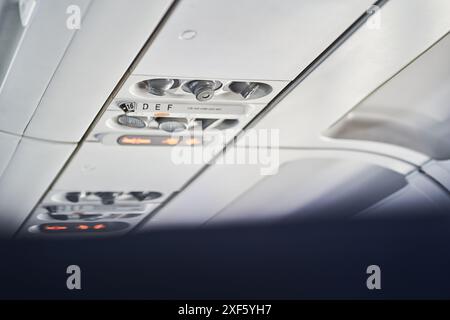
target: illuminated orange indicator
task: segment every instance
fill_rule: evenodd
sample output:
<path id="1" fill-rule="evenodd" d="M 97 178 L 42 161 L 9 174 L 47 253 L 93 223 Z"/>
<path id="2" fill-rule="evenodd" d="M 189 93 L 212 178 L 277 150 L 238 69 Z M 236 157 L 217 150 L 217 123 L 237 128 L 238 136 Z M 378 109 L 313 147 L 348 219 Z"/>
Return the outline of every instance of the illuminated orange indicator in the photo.
<path id="1" fill-rule="evenodd" d="M 53 226 L 45 226 L 45 230 L 53 231 L 66 230 L 67 228 L 67 226 L 51 225 Z"/>
<path id="2" fill-rule="evenodd" d="M 93 226 L 93 229 L 97 230 L 101 230 L 106 228 L 107 227 L 103 224 L 97 224 Z"/>
<path id="3" fill-rule="evenodd" d="M 169 138 L 162 140 L 162 144 L 171 145 L 175 145 L 179 143 L 179 138 L 176 138 L 172 137 L 170 138 Z"/>
<path id="4" fill-rule="evenodd" d="M 185 139 L 185 143 L 188 145 L 197 145 L 201 143 L 201 141 L 199 139 L 195 138 L 188 138 L 190 139 Z"/>
<path id="5" fill-rule="evenodd" d="M 77 229 L 84 230 L 88 230 L 89 228 L 89 226 L 87 225 L 79 225 L 78 224 Z"/>
<path id="6" fill-rule="evenodd" d="M 147 145 L 151 144 L 151 139 L 147 137 L 133 136 L 123 136 L 119 139 L 119 143 L 121 144 L 134 145 Z"/>
<path id="7" fill-rule="evenodd" d="M 154 116 L 157 117 L 167 117 L 171 114 L 170 113 L 164 112 L 158 112 L 154 113 Z"/>

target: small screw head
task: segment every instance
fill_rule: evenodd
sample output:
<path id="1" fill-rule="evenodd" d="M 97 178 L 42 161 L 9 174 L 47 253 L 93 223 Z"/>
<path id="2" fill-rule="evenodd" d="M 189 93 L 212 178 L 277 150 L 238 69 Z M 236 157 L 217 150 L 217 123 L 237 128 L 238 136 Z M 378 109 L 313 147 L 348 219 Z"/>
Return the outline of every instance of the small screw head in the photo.
<path id="1" fill-rule="evenodd" d="M 183 40 L 191 40 L 195 38 L 197 34 L 198 33 L 194 30 L 185 30 L 180 34 L 179 38 Z"/>

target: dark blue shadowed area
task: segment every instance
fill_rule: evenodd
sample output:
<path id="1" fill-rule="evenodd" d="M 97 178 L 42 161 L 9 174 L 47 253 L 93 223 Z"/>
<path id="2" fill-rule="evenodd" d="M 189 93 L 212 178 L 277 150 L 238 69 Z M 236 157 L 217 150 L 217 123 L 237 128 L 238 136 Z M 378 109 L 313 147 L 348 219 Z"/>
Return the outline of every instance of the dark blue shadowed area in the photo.
<path id="1" fill-rule="evenodd" d="M 450 298 L 450 225 L 447 219 L 410 219 L 355 221 L 328 221 L 201 229 L 156 231 L 148 234 L 105 240 L 10 241 L 1 243 L 0 284 L 0 298 L 49 298 L 174 299 L 271 299 L 362 298 L 377 299 L 400 298 Z M 66 267 L 72 264 L 80 265 L 82 272 L 82 290 L 69 291 L 66 287 Z M 366 267 L 373 264 L 380 265 L 382 290 L 372 291 L 366 288 Z"/>

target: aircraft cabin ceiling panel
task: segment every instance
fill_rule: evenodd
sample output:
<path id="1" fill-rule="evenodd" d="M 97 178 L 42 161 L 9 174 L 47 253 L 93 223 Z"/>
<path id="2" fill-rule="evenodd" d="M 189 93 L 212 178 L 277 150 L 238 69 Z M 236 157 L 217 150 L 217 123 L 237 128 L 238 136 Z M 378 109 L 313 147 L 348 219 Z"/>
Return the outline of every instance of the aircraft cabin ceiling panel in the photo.
<path id="1" fill-rule="evenodd" d="M 438 160 L 450 160 L 450 84 L 450 33 L 448 35 L 406 67 L 394 77 L 384 84 L 330 128 L 325 134 L 331 138 L 357 140 L 377 141 L 397 145 L 416 150 Z"/>
<path id="2" fill-rule="evenodd" d="M 207 221 L 205 225 L 217 225 L 243 223 L 266 223 L 277 220 L 292 221 L 303 221 L 319 219 L 374 218 L 396 219 L 404 217 L 425 218 L 432 216 L 444 218 L 448 217 L 448 208 L 450 204 L 450 199 L 447 192 L 427 176 L 416 171 L 406 176 L 390 170 L 369 163 L 332 158 L 324 159 L 317 158 L 298 160 L 286 163 L 280 169 L 279 174 L 265 178 L 232 202 L 225 208 Z"/>
<path id="3" fill-rule="evenodd" d="M 21 236 L 48 236 L 56 226 L 72 232 L 97 231 L 94 227 L 104 228 L 112 234 L 123 234 L 137 227 L 143 230 L 168 226 L 199 226 L 209 222 L 213 224 L 250 218 L 250 212 L 266 220 L 275 216 L 276 210 L 280 215 L 336 204 L 351 214 L 355 214 L 412 185 L 410 177 L 430 158 L 418 150 L 372 141 L 345 141 L 324 136 L 325 131 L 387 80 L 442 38 L 450 29 L 450 4 L 444 0 L 390 0 L 376 16 L 378 25 L 370 21 L 348 37 L 344 32 L 372 6 L 374 0 L 316 1 L 311 0 L 278 2 L 250 0 L 239 3 L 215 0 L 189 0 L 173 3 L 169 0 L 148 1 L 144 0 L 126 1 L 93 0 L 83 14 L 81 29 L 77 30 L 57 67 L 26 127 L 22 143 L 7 142 L 10 152 L 0 158 L 0 168 L 7 167 L 0 179 L 0 212 L 8 212 L 0 223 L 8 234 L 21 226 Z M 280 93 L 286 95 L 254 128 L 280 130 L 281 149 L 252 148 L 266 145 L 263 140 L 241 139 L 237 149 L 248 154 L 255 151 L 275 158 L 260 159 L 259 164 L 237 162 L 227 164 L 233 145 L 212 164 L 190 158 L 184 163 L 180 150 L 194 150 L 196 146 L 219 153 L 211 137 L 231 133 L 228 142 Z M 340 36 L 346 40 L 292 91 L 283 89 Z M 23 194 L 25 200 L 13 208 L 9 199 Z M 38 179 L 38 183 L 28 185 L 21 192 L 25 179 Z M 357 197 L 359 202 L 349 209 L 350 197 Z M 28 162 L 30 158 L 39 168 L 38 173 Z M 159 23 L 156 36 L 147 42 Z M 201 128 L 201 139 L 195 132 Z"/>
<path id="4" fill-rule="evenodd" d="M 255 129 L 279 129 L 281 147 L 315 147 L 357 149 L 384 153 L 420 165 L 427 161 L 427 156 L 409 149 L 374 142 L 348 141 L 338 141 L 324 137 L 323 133 L 331 126 L 378 87 L 444 36 L 450 29 L 450 2 L 446 0 L 398 0 L 387 2 L 380 10 L 380 29 L 374 29 L 364 26 L 358 30 L 313 72 L 256 124 Z"/>
<path id="5" fill-rule="evenodd" d="M 254 148 L 252 152 L 256 152 L 255 156 L 263 159 L 256 163 L 246 163 L 227 162 L 227 154 L 219 158 L 216 163 L 208 168 L 181 192 L 142 225 L 142 232 L 156 228 L 164 228 L 186 226 L 197 227 L 202 225 L 264 179 L 269 179 L 273 177 L 272 173 L 279 174 L 285 164 L 294 161 L 303 161 L 305 166 L 297 168 L 302 174 L 306 174 L 305 179 L 300 175 L 295 179 L 290 177 L 291 181 L 286 181 L 283 185 L 278 183 L 276 187 L 281 192 L 295 192 L 292 186 L 298 184 L 298 186 L 310 186 L 317 179 L 324 182 L 323 186 L 319 184 L 311 188 L 310 192 L 318 196 L 328 188 L 338 188 L 333 183 L 333 179 L 344 175 L 351 184 L 351 168 L 358 168 L 364 172 L 377 168 L 377 172 L 388 172 L 388 176 L 393 176 L 394 187 L 404 183 L 404 177 L 418 169 L 408 163 L 388 157 L 356 151 L 332 150 L 319 150 L 315 149 L 307 150 L 282 149 L 267 150 Z M 186 214 L 184 208 L 195 202 L 195 210 Z M 264 211 L 263 207 L 257 207 L 254 212 Z M 331 161 L 340 164 L 329 168 Z M 236 150 L 236 156 L 244 150 Z M 279 166 L 278 173 L 272 168 Z M 346 168 L 346 177 L 341 168 Z M 300 202 L 304 195 L 298 195 Z M 278 204 L 288 206 L 289 203 Z M 232 188 L 220 186 L 234 186 Z M 246 156 L 250 154 L 247 149 Z M 261 202 L 262 197 L 256 203 Z"/>
<path id="6" fill-rule="evenodd" d="M 86 0 L 43 0 L 37 2 L 28 25 L 22 26 L 19 17 L 19 1 L 7 1 L 3 3 L 9 10 L 0 14 L 0 61 L 1 69 L 8 67 L 5 73 L 0 75 L 0 130 L 15 134 L 22 135 L 27 125 L 32 117 L 56 70 L 76 30 L 66 28 L 66 21 L 68 16 L 66 12 L 68 6 L 77 5 L 82 12 L 87 12 L 90 1 Z M 8 45 L 14 45 L 12 37 L 18 37 L 18 33 L 22 34 L 16 42 L 12 50 Z M 6 50 L 14 51 L 14 54 L 6 54 Z"/>
<path id="7" fill-rule="evenodd" d="M 14 152 L 15 151 L 20 140 L 20 137 L 0 132 L 0 151 L 1 149 L 0 156 L 0 178 L 4 171 L 7 167 L 10 160 L 11 159 Z"/>
<path id="8" fill-rule="evenodd" d="M 174 149 L 170 146 L 134 146 L 106 145 L 95 142 L 86 142 L 77 153 L 54 186 L 54 190 L 81 191 L 130 191 L 149 190 L 161 192 L 165 195 L 179 190 L 184 183 L 188 180 L 201 168 L 202 164 L 177 164 L 172 159 Z"/>
<path id="9" fill-rule="evenodd" d="M 84 134 L 107 99 L 151 34 L 170 5 L 171 0 L 135 0 L 131 2 L 127 0 L 95 0 L 83 17 L 82 23 L 52 79 L 24 135 L 43 139 L 70 142 L 78 142 Z"/>
<path id="10" fill-rule="evenodd" d="M 446 190 L 428 175 L 417 171 L 407 176 L 408 185 L 390 196 L 380 201 L 376 204 L 357 214 L 356 219 L 388 219 L 392 220 L 404 218 L 409 220 L 421 218 L 429 219 L 431 217 L 448 221 L 448 209 L 450 205 L 450 198 L 447 190 Z"/>
<path id="11" fill-rule="evenodd" d="M 438 182 L 445 188 L 449 191 L 450 191 L 450 160 L 440 161 L 431 160 L 422 167 L 422 170 L 428 175 L 434 179 Z"/>
<path id="12" fill-rule="evenodd" d="M 0 178 L 0 238 L 10 238 L 19 228 L 47 190 L 48 187 L 53 181 L 75 148 L 76 144 L 60 143 L 53 143 L 26 138 L 22 138 L 7 168 Z"/>
<path id="13" fill-rule="evenodd" d="M 206 0 L 191 0 L 180 2 L 149 50 L 135 69 L 134 74 L 149 74 L 186 77 L 270 80 L 291 80 L 295 77 L 375 2 L 371 0 L 309 0 L 263 1 L 259 0 L 241 1 Z"/>
<path id="14" fill-rule="evenodd" d="M 350 217 L 371 206 L 407 185 L 405 176 L 387 169 L 362 162 L 340 159 L 313 158 L 296 160 L 285 163 L 280 168 L 278 174 L 266 177 L 242 194 L 225 208 L 209 219 L 205 224 L 210 225 L 218 225 L 230 223 L 268 222 L 281 219 L 300 219 L 337 218 Z"/>

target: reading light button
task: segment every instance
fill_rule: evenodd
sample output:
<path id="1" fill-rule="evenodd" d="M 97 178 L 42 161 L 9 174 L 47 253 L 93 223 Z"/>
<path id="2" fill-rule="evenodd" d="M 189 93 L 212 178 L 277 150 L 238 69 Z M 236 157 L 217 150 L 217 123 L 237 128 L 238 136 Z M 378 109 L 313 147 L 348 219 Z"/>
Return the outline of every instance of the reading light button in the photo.
<path id="1" fill-rule="evenodd" d="M 159 124 L 159 129 L 170 133 L 181 132 L 187 130 L 188 127 L 187 120 L 183 118 L 157 118 L 156 120 Z"/>
<path id="2" fill-rule="evenodd" d="M 131 116 L 124 114 L 125 115 L 121 115 L 117 118 L 117 122 L 121 125 L 126 126 L 132 128 L 139 128 L 139 129 L 147 127 L 145 122 L 142 118 Z"/>

